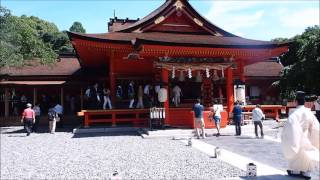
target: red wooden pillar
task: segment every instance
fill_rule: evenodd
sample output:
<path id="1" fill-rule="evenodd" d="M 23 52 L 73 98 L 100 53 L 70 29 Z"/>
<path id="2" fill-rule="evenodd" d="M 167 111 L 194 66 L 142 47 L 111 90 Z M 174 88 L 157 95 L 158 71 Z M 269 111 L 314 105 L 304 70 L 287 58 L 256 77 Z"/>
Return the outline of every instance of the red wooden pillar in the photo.
<path id="1" fill-rule="evenodd" d="M 227 99 L 227 110 L 229 113 L 233 111 L 234 99 L 233 90 L 234 92 L 233 81 L 233 73 L 231 67 L 230 67 L 226 69 L 227 73 L 225 74 L 227 74 L 226 79 L 226 83 Z"/>
<path id="2" fill-rule="evenodd" d="M 84 115 L 84 127 L 87 128 L 89 127 L 89 123 L 90 119 L 89 118 L 89 114 L 85 112 Z"/>
<path id="3" fill-rule="evenodd" d="M 245 82 L 244 69 L 244 65 L 243 60 L 240 60 L 239 65 L 240 70 L 239 68 L 240 72 L 240 80 L 243 82 Z"/>
<path id="4" fill-rule="evenodd" d="M 112 112 L 111 116 L 112 114 L 112 127 L 116 127 L 116 116 L 115 112 Z"/>
<path id="5" fill-rule="evenodd" d="M 165 114 L 165 118 L 164 123 L 165 125 L 169 125 L 170 124 L 169 111 L 169 84 L 168 85 L 169 79 L 169 73 L 167 69 L 162 68 L 161 75 L 162 82 L 166 85 L 163 86 L 167 89 L 168 97 L 166 101 L 165 103 L 164 101 Z"/>
<path id="6" fill-rule="evenodd" d="M 112 51 L 111 54 L 110 58 L 109 71 L 109 78 L 110 86 L 111 100 L 112 106 L 115 107 L 116 90 L 115 74 L 114 69 L 114 64 L 115 60 L 114 55 L 114 51 Z"/>

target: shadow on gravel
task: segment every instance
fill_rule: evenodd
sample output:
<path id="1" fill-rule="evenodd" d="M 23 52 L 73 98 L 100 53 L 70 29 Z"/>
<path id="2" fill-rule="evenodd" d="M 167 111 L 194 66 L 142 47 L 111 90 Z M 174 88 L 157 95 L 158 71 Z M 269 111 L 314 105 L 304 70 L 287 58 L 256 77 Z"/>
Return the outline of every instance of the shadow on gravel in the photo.
<path id="1" fill-rule="evenodd" d="M 256 139 L 258 138 L 246 136 L 238 136 L 235 138 L 240 139 Z"/>
<path id="2" fill-rule="evenodd" d="M 243 179 L 248 179 L 253 180 L 251 179 L 258 180 L 303 180 L 303 178 L 293 177 L 286 175 L 274 174 L 276 175 L 271 175 L 259 176 L 252 178 L 254 177 L 249 177 L 241 176 L 238 178 Z"/>
<path id="3" fill-rule="evenodd" d="M 10 135 L 7 137 L 26 137 L 26 135 Z"/>
<path id="4" fill-rule="evenodd" d="M 112 136 L 141 136 L 137 133 L 139 132 L 135 132 L 131 131 L 133 132 L 112 132 L 96 133 L 86 133 L 74 134 L 72 138 L 86 138 L 95 137 Z"/>
<path id="5" fill-rule="evenodd" d="M 1 128 L 1 134 L 13 134 L 26 133 L 26 132 L 23 128 L 22 126 L 21 129 L 7 128 Z M 64 127 L 62 128 L 56 128 L 56 131 L 54 132 L 72 132 L 73 128 L 74 127 Z M 40 126 L 36 132 L 37 133 L 48 133 L 48 127 L 42 126 L 41 128 Z"/>

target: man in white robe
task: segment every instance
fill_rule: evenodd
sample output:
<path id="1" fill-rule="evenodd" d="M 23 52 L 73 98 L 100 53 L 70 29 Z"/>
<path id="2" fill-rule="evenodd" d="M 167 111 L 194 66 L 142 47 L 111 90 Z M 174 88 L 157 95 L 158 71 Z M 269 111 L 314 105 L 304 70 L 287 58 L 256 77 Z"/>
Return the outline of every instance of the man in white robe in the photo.
<path id="1" fill-rule="evenodd" d="M 291 113 L 286 124 L 285 125 L 282 134 L 281 144 L 283 152 L 285 157 L 288 161 L 288 174 L 291 176 L 303 176 L 304 178 L 311 179 L 310 172 L 313 170 L 319 169 L 319 123 L 314 115 L 311 110 L 304 107 L 305 99 L 304 92 L 298 90 L 296 98 L 298 105 L 295 111 Z"/>

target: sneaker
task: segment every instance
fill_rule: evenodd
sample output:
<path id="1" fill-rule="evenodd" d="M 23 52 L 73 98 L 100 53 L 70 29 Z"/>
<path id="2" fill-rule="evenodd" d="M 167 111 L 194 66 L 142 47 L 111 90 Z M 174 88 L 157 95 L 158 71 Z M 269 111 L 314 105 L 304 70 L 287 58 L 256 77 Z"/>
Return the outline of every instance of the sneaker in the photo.
<path id="1" fill-rule="evenodd" d="M 27 133 L 27 136 L 31 135 L 29 134 L 31 133 Z"/>
<path id="2" fill-rule="evenodd" d="M 311 175 L 310 171 L 306 171 L 308 172 L 301 172 L 301 175 L 306 179 L 311 179 Z"/>

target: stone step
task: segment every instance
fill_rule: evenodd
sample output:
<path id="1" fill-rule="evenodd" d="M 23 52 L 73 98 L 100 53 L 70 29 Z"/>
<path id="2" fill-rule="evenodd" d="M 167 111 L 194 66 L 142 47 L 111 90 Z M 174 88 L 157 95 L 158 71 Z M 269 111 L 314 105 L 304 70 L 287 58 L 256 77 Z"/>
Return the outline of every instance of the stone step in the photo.
<path id="1" fill-rule="evenodd" d="M 103 128 L 105 127 L 100 127 L 96 128 L 92 127 L 93 128 L 74 128 L 73 131 L 74 134 L 91 133 L 107 133 L 124 132 L 136 132 L 141 128 L 127 127 L 117 127 L 111 128 L 113 127 L 109 127 Z"/>

